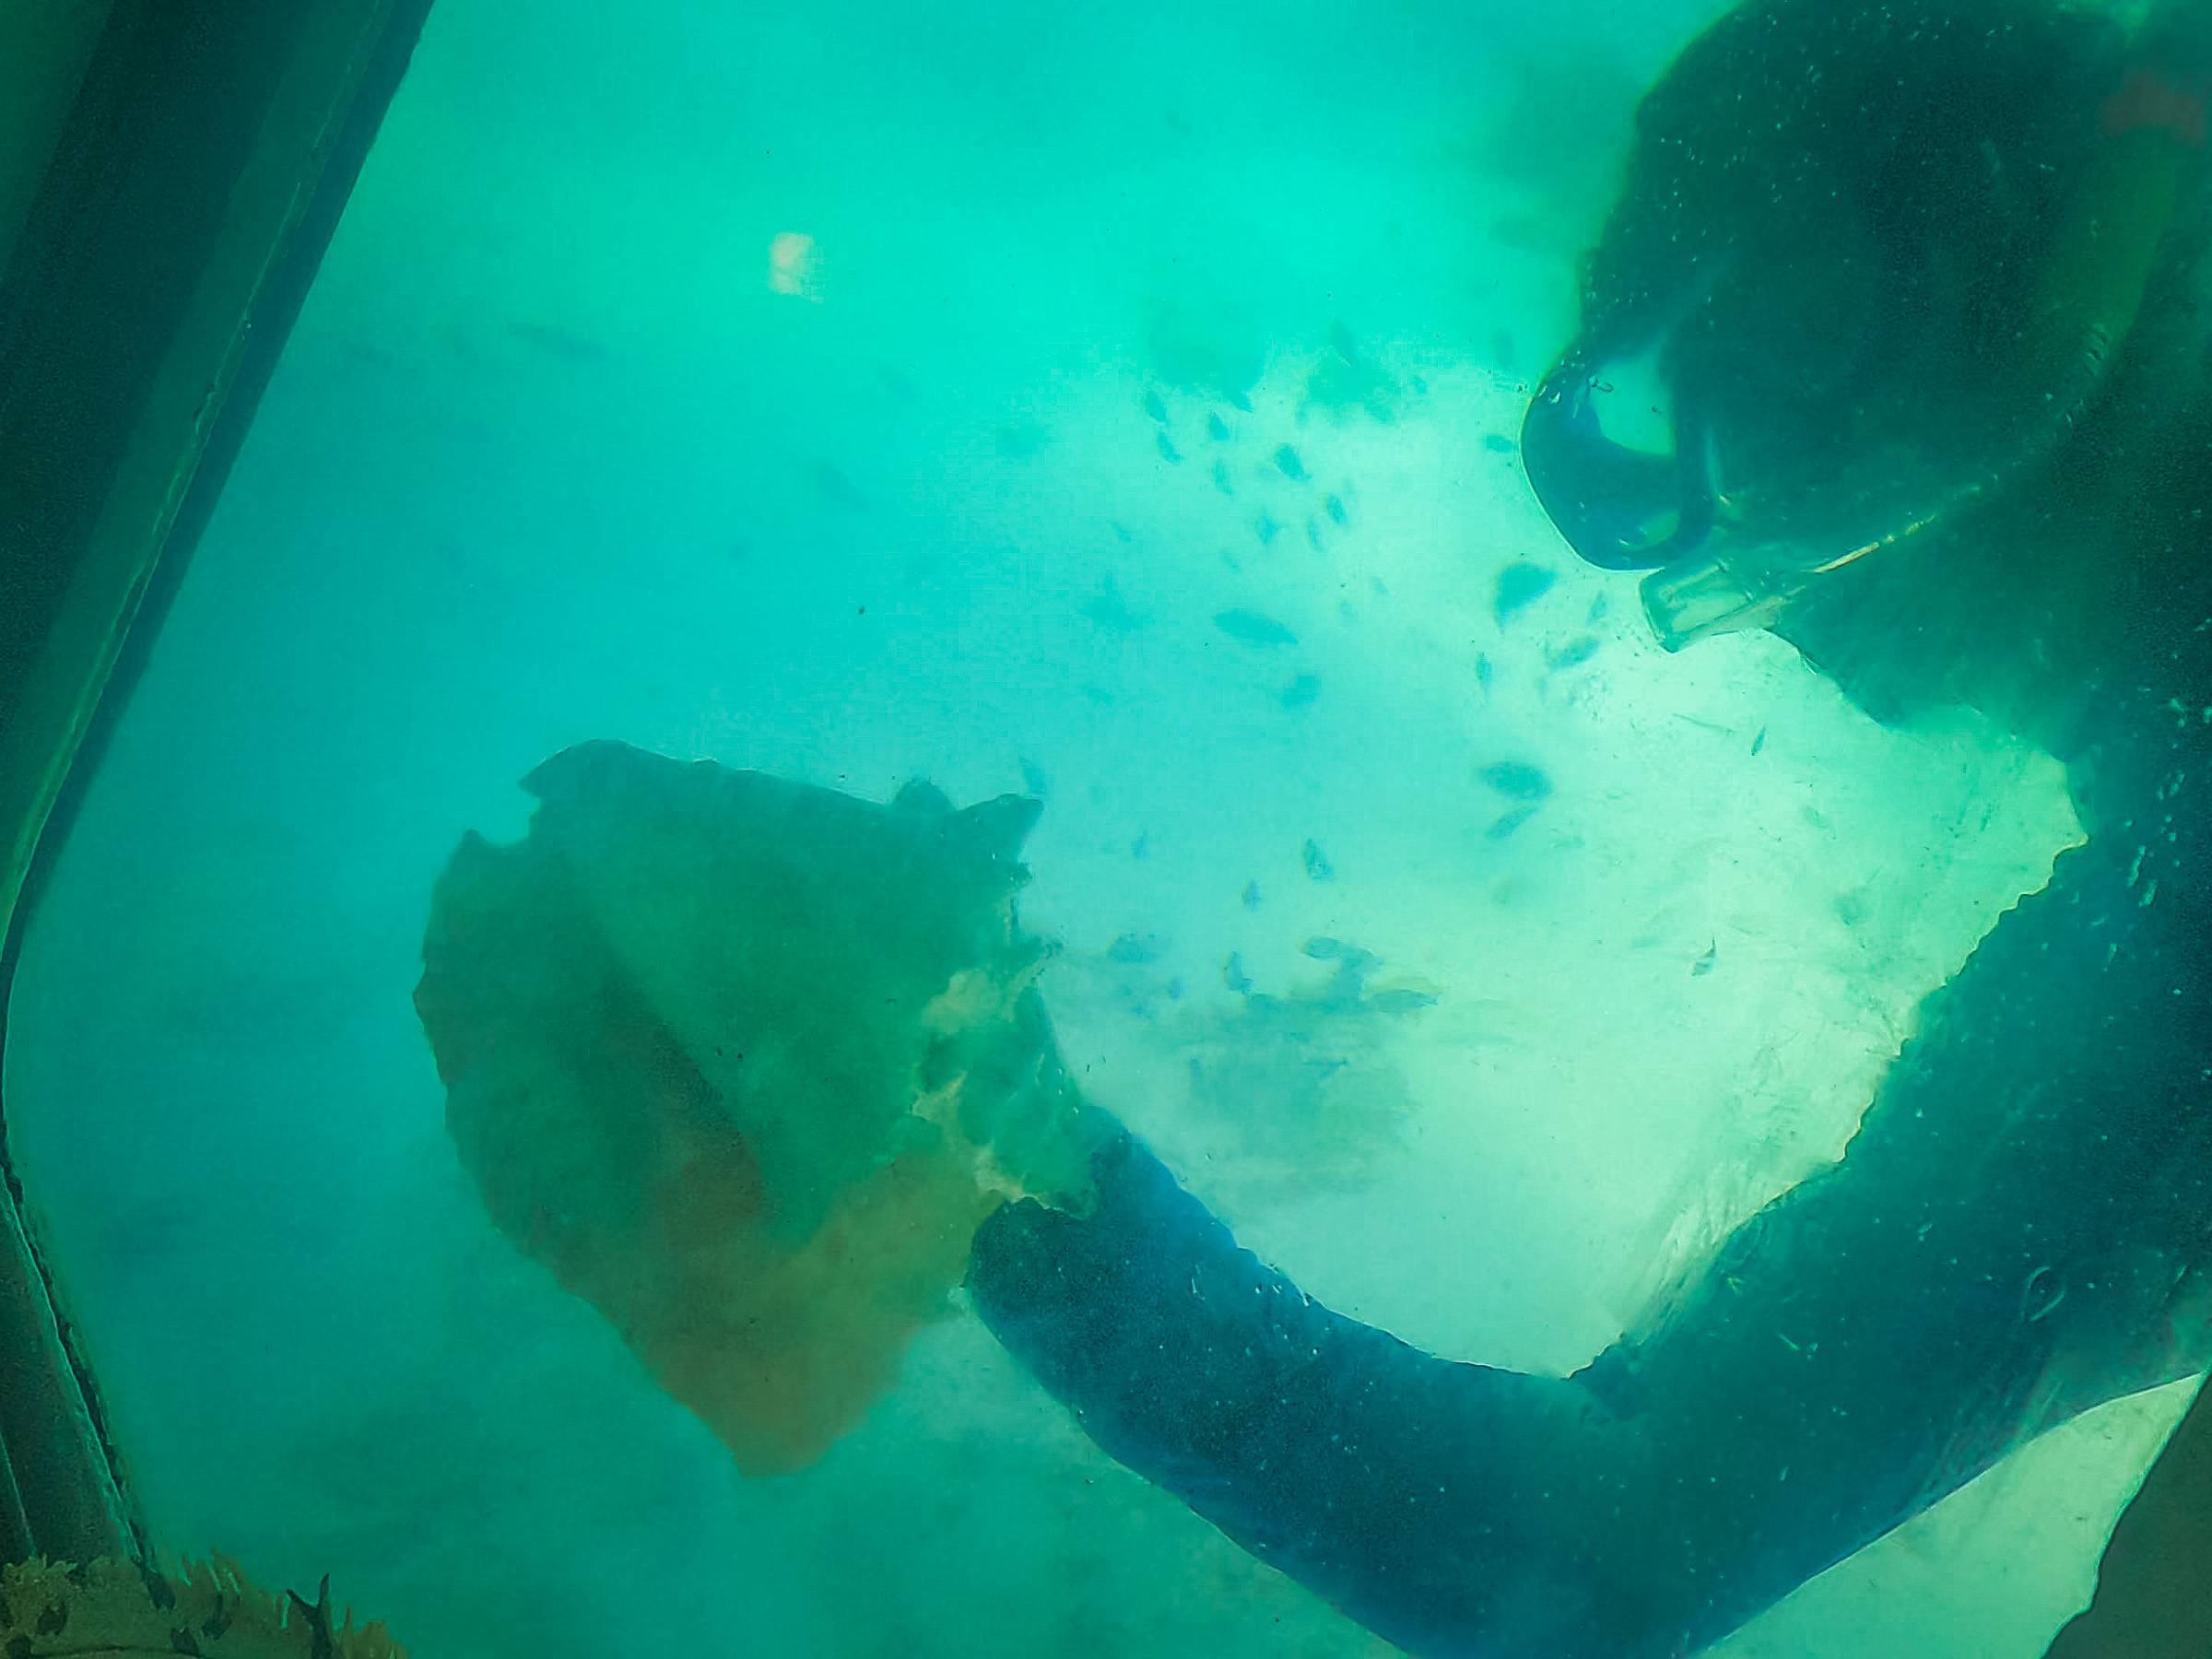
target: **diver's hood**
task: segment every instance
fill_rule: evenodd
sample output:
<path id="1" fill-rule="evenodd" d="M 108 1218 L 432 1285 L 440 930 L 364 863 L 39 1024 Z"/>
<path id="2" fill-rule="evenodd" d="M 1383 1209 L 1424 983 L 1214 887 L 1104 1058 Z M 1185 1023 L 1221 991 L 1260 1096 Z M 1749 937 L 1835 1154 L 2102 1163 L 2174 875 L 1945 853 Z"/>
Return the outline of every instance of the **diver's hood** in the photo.
<path id="1" fill-rule="evenodd" d="M 1534 394 L 1521 447 L 1530 485 L 1560 533 L 1584 560 L 1608 571 L 1643 571 L 1642 603 L 1659 641 L 1670 651 L 1718 633 L 1770 627 L 1820 577 L 1926 533 L 2011 491 L 2063 452 L 2105 390 L 2111 367 L 2132 338 L 2177 226 L 2202 208 L 2206 97 L 2199 80 L 2177 78 L 2148 45 L 2081 135 L 2085 147 L 2030 206 L 1944 219 L 1939 235 L 1892 199 L 1898 187 L 1831 156 L 1833 178 L 1733 179 L 1727 166 L 1688 167 L 1696 147 L 1647 145 L 1650 176 L 1631 187 L 1584 272 L 1583 327 Z M 2032 258 L 1998 257 L 2024 233 L 2033 228 Z"/>
<path id="2" fill-rule="evenodd" d="M 1957 27 L 1930 45 L 1913 29 L 1862 41 L 1833 8 L 1800 7 L 1788 29 L 1776 7 L 1737 7 L 1691 46 L 1645 99 L 1619 200 L 1582 272 L 1582 330 L 1535 391 L 1523 430 L 1523 458 L 1534 492 L 1580 557 L 1607 571 L 1641 571 L 1644 609 L 1668 650 L 1718 633 L 1771 626 L 1828 572 L 1928 534 L 2017 490 L 2065 451 L 2100 400 L 2159 277 L 2207 213 L 2206 0 L 2171 0 L 2140 36 L 2058 14 L 2014 39 Z"/>

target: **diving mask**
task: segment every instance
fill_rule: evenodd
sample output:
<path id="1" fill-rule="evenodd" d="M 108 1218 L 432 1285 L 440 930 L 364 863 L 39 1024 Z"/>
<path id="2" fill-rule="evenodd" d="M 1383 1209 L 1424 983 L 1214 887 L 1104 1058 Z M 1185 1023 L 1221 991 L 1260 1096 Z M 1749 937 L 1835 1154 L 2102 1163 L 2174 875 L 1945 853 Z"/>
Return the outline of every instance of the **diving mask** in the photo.
<path id="1" fill-rule="evenodd" d="M 1639 589 L 1645 615 L 1662 646 L 1672 653 L 1717 635 L 1769 629 L 1810 585 L 1869 556 L 1896 547 L 1994 491 L 2068 430 L 2100 378 L 2110 352 L 2102 330 L 2092 328 L 2079 346 L 2063 386 L 1989 462 L 1934 472 L 1905 447 L 1860 456 L 1860 465 L 1839 469 L 1816 494 L 1817 510 L 1802 487 L 1783 490 L 1792 504 L 1732 497 L 1724 488 L 1715 432 L 1700 406 L 1676 384 L 1667 424 L 1668 453 L 1657 453 L 1619 441 L 1606 431 L 1606 401 L 1618 394 L 1587 344 L 1577 341 L 1541 384 L 1524 424 L 1523 458 L 1532 488 L 1561 534 L 1583 559 L 1606 570 L 1646 571 Z"/>
<path id="2" fill-rule="evenodd" d="M 1783 542 L 1759 543 L 1727 526 L 1731 508 L 1718 487 L 1713 437 L 1698 406 L 1676 389 L 1665 415 L 1666 451 L 1658 453 L 1620 441 L 1606 429 L 1622 394 L 1587 342 L 1577 341 L 1538 387 L 1524 422 L 1521 452 L 1530 483 L 1547 513 L 1581 559 L 1604 570 L 1648 571 L 1640 590 L 1647 616 L 1663 646 L 1672 652 L 1715 634 L 1766 628 L 1777 618 L 1789 597 L 1811 579 L 1856 557 L 1805 560 Z"/>

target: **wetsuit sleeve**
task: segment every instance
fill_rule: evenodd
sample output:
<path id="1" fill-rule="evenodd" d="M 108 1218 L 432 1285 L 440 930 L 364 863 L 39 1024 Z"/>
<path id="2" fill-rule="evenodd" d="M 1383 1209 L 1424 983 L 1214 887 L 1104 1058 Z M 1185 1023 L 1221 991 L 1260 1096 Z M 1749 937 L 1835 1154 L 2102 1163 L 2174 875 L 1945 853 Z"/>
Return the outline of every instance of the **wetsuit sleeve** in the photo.
<path id="1" fill-rule="evenodd" d="M 2212 981 L 2212 924 L 2172 888 L 2201 848 L 2131 846 L 2124 820 L 2004 920 L 1924 1016 L 1847 1155 L 1749 1219 L 1647 1332 L 1567 1382 L 1445 1362 L 1319 1306 L 1250 1254 L 1126 1133 L 1097 1154 L 1099 1205 L 1081 1218 L 1025 1202 L 999 1210 L 978 1236 L 969 1282 L 984 1320 L 1105 1450 L 1382 1635 L 1422 1655 L 1541 1652 L 1550 1659 L 1652 1659 L 1708 1642 L 1985 1469 L 2021 1440 L 2093 1406 L 2200 1367 L 2208 1339 L 2186 1296 L 2207 1254 L 2205 1198 L 2212 1128 L 2201 1112 Z"/>
<path id="2" fill-rule="evenodd" d="M 978 1311 L 1006 1347 L 1076 1413 L 1083 1428 L 1111 1455 L 1176 1495 L 1253 1553 L 1300 1580 L 1378 1632 L 1418 1653 L 1452 1653 L 1523 1596 L 1571 1596 L 1580 1547 L 1564 1535 L 1569 1512 L 1588 1513 L 1579 1473 L 1606 1439 L 1595 1403 L 1579 1385 L 1444 1361 L 1319 1305 L 1242 1248 L 1133 1135 L 1117 1131 L 1095 1158 L 1098 1207 L 1080 1218 L 1029 1201 L 1000 1209 L 977 1238 L 969 1281 Z"/>

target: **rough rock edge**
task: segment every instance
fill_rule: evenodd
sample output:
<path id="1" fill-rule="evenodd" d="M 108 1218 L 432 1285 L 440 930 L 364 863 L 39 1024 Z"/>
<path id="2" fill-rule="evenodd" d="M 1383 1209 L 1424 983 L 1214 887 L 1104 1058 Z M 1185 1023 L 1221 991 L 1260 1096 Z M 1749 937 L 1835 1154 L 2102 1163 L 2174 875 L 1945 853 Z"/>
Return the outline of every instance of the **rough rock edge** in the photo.
<path id="1" fill-rule="evenodd" d="M 38 1558 L 0 1571 L 0 1650 L 11 1659 L 60 1659 L 90 1653 L 117 1659 L 195 1653 L 220 1659 L 407 1659 L 379 1622 L 354 1630 L 350 1607 L 340 1625 L 333 1620 L 327 1575 L 313 1604 L 289 1590 L 281 1598 L 251 1583 L 234 1559 L 217 1554 L 206 1563 L 186 1562 L 173 1578 L 112 1557 L 81 1567 Z"/>

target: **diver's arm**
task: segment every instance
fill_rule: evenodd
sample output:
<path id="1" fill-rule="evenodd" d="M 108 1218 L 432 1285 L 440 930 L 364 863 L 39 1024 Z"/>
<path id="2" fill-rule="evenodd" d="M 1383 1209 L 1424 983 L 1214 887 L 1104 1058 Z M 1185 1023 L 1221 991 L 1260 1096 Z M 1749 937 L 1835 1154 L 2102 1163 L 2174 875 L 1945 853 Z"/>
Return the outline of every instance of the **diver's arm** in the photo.
<path id="1" fill-rule="evenodd" d="M 1087 1432 L 1116 1459 L 1175 1494 L 1240 1544 L 1415 1653 L 1458 1653 L 1480 1631 L 1521 1625 L 1510 1610 L 1520 1597 L 1555 1597 L 1537 1628 L 1566 1629 L 1579 1623 L 1572 1558 L 1595 1545 L 1590 1487 L 1594 1458 L 1615 1448 L 1602 1412 L 1579 1385 L 1444 1361 L 1320 1306 L 1251 1254 L 1133 1137 L 1120 1130 L 1096 1156 L 1097 1208 L 1079 1218 L 1027 1200 L 1003 1208 L 982 1229 L 971 1257 L 970 1286 L 977 1310 L 1006 1347 L 1074 1411 Z"/>
<path id="2" fill-rule="evenodd" d="M 1649 1435 L 1704 1598 L 1694 1638 L 1710 1641 L 1809 1578 L 1956 1489 L 2028 1439 L 2107 1401 L 2197 1372 L 2212 1359 L 2212 1327 L 2197 1291 L 2212 1244 L 2205 1209 L 2212 1127 L 2202 1107 L 2212 1012 L 2212 949 L 2202 846 L 2139 848 L 2124 823 L 2111 823 L 2059 859 L 2050 885 L 2005 916 L 1955 978 L 1923 1005 L 1919 1024 L 1841 1162 L 1819 1171 L 1741 1228 L 1648 1335 L 1612 1350 L 1583 1381 Z M 2193 777 L 2206 756 L 2176 753 Z"/>
<path id="3" fill-rule="evenodd" d="M 1096 1155 L 1097 1207 L 1078 1217 L 1024 1201 L 997 1211 L 975 1241 L 970 1286 L 985 1322 L 1112 1455 L 1180 1497 L 1253 1552 L 1414 1653 L 1540 1653 L 1567 1659 L 1650 1659 L 1707 1643 L 1973 1477 L 2023 1440 L 2100 1402 L 2201 1368 L 2212 1336 L 2174 1295 L 2187 1264 L 2203 1256 L 2203 1032 L 2212 1029 L 2212 936 L 2181 866 L 2136 857 L 2121 828 L 2062 859 L 2051 886 L 2005 917 L 1959 977 L 1936 996 L 1847 1155 L 1748 1221 L 1653 1326 L 1566 1382 L 1445 1362 L 1319 1306 L 1249 1253 L 1125 1131 Z"/>

